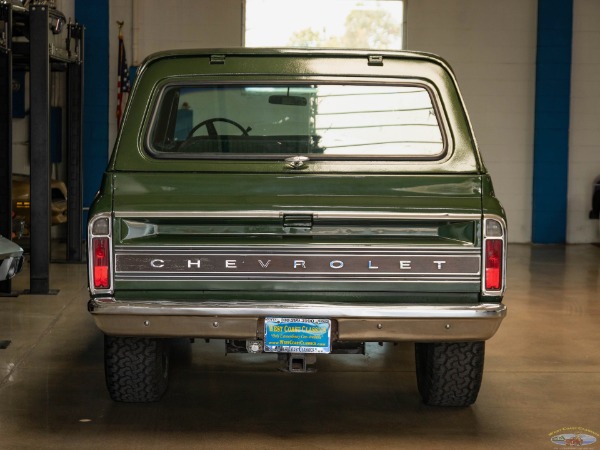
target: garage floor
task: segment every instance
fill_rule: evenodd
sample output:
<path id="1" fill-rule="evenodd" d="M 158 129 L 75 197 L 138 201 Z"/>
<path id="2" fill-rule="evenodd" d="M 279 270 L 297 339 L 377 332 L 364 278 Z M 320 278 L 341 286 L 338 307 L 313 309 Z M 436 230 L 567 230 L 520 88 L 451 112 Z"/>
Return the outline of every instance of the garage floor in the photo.
<path id="1" fill-rule="evenodd" d="M 0 350 L 0 449 L 40 448 L 157 449 L 169 448 L 316 449 L 328 448 L 393 449 L 543 449 L 562 448 L 549 440 L 553 434 L 580 433 L 598 438 L 598 442 L 585 448 L 600 448 L 600 246 L 545 246 L 511 245 L 509 251 L 509 289 L 505 298 L 510 312 L 496 336 L 487 343 L 486 370 L 479 398 L 474 406 L 462 409 L 426 407 L 417 398 L 412 345 L 369 345 L 366 356 L 338 355 L 322 358 L 316 374 L 291 374 L 280 372 L 273 356 L 225 355 L 222 341 L 176 344 L 170 388 L 162 402 L 154 404 L 116 404 L 109 399 L 104 386 L 102 352 L 103 340 L 86 311 L 86 267 L 78 264 L 52 264 L 51 288 L 61 290 L 57 296 L 0 297 L 0 341 L 11 340 L 9 347 Z M 27 268 L 12 282 L 15 290 L 27 289 L 29 281 Z"/>

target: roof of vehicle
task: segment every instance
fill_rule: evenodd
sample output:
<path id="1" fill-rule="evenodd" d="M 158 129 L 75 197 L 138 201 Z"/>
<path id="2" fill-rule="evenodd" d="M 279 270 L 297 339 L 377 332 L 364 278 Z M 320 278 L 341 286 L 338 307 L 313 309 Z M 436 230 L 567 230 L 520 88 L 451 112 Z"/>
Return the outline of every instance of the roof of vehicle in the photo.
<path id="1" fill-rule="evenodd" d="M 236 55 L 290 55 L 307 56 L 316 55 L 341 56 L 345 57 L 350 56 L 357 56 L 380 55 L 401 58 L 430 59 L 443 62 L 443 58 L 435 54 L 426 52 L 407 50 L 353 49 L 329 48 L 288 48 L 284 47 L 280 48 L 260 47 L 237 47 L 235 48 L 201 48 L 175 49 L 157 52 L 148 56 L 145 60 L 152 60 L 165 57 L 180 56 L 194 56 L 215 54 Z"/>
<path id="2" fill-rule="evenodd" d="M 296 48 L 241 47 L 237 48 L 212 48 L 178 49 L 162 51 L 151 54 L 143 61 L 142 67 L 162 59 L 210 56 L 266 56 L 299 57 L 308 58 L 312 57 L 347 58 L 362 58 L 377 57 L 399 59 L 429 61 L 441 65 L 453 75 L 452 69 L 446 61 L 436 54 L 424 52 L 407 50 L 350 49 L 318 48 Z"/>

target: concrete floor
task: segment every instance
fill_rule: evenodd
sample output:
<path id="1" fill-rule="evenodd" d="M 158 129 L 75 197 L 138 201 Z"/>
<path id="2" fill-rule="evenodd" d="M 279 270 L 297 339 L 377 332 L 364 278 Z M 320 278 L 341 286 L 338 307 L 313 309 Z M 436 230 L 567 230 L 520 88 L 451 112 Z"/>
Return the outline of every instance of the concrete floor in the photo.
<path id="1" fill-rule="evenodd" d="M 303 449 L 346 448 L 375 449 L 542 449 L 563 448 L 549 441 L 552 434 L 579 432 L 597 437 L 598 442 L 585 448 L 600 448 L 600 246 L 545 246 L 511 245 L 509 251 L 509 287 L 505 300 L 510 312 L 496 336 L 487 343 L 486 369 L 479 399 L 473 407 L 460 409 L 427 407 L 420 402 L 416 388 L 412 345 L 369 345 L 366 356 L 336 355 L 320 359 L 318 373 L 303 375 L 278 372 L 273 356 L 224 355 L 223 341 L 176 346 L 170 387 L 162 402 L 154 404 L 116 404 L 109 399 L 104 386 L 102 336 L 87 313 L 86 267 L 78 264 L 52 264 L 51 287 L 60 290 L 59 295 L 0 298 L 0 340 L 11 340 L 9 347 L 0 351 L 0 449 L 43 448 L 153 449 L 180 448 Z M 27 289 L 29 281 L 27 269 L 12 282 L 15 290 Z"/>

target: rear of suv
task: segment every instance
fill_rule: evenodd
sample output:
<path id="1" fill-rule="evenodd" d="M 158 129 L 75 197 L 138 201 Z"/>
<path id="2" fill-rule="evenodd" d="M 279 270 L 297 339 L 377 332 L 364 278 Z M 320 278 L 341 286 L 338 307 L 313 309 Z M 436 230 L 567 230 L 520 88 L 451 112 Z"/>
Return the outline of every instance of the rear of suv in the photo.
<path id="1" fill-rule="evenodd" d="M 114 400 L 131 402 L 158 401 L 168 387 L 168 341 L 173 338 L 223 339 L 228 352 L 272 353 L 284 361 L 287 371 L 306 372 L 317 356 L 341 352 L 363 353 L 367 342 L 414 342 L 419 392 L 427 405 L 466 406 L 475 402 L 482 379 L 485 341 L 493 336 L 505 315 L 506 224 L 503 209 L 494 194 L 491 179 L 482 162 L 453 73 L 444 61 L 433 55 L 409 52 L 240 49 L 163 52 L 150 57 L 139 70 L 115 148 L 89 218 L 89 310 L 105 336 L 105 362 L 108 391 Z"/>

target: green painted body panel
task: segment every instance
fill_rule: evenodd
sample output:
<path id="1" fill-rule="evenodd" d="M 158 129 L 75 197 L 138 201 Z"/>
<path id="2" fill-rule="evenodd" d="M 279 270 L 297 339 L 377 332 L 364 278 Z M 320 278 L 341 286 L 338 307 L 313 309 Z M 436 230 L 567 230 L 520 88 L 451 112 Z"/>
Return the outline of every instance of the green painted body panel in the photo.
<path id="1" fill-rule="evenodd" d="M 167 52 L 150 57 L 141 67 L 124 116 L 124 121 L 99 195 L 90 212 L 90 218 L 103 212 L 112 214 L 112 252 L 136 250 L 153 251 L 187 248 L 197 251 L 203 248 L 245 249 L 249 248 L 324 249 L 331 253 L 340 248 L 377 252 L 399 249 L 410 252 L 470 252 L 482 258 L 483 214 L 505 218 L 477 149 L 469 121 L 451 69 L 444 61 L 431 55 L 403 52 L 358 52 L 240 49 Z M 178 82 L 239 83 L 251 81 L 286 82 L 322 82 L 367 83 L 417 83 L 427 86 L 436 98 L 443 121 L 446 146 L 444 155 L 436 160 L 349 159 L 308 161 L 301 169 L 292 169 L 282 159 L 160 159 L 153 157 L 146 143 L 155 103 L 165 85 Z M 240 276 L 232 279 L 115 279 L 113 288 L 115 297 L 127 300 L 235 301 L 239 300 L 451 304 L 476 304 L 481 298 L 481 277 L 467 281 L 417 280 L 316 279 L 301 283 L 291 277 L 276 279 L 251 279 Z M 310 226 L 286 225 L 285 215 L 309 216 Z M 383 65 L 368 65 L 370 54 L 383 56 Z M 224 64 L 211 64 L 211 55 L 224 55 Z M 486 301 L 501 301 L 501 297 L 487 297 Z"/>
<path id="2" fill-rule="evenodd" d="M 282 211 L 291 210 L 377 212 L 428 213 L 481 214 L 481 176 L 449 175 L 359 175 L 351 176 L 335 174 L 219 174 L 182 171 L 177 173 L 145 173 L 117 172 L 113 174 L 114 184 L 114 211 L 124 213 L 142 211 L 170 212 L 179 211 L 242 211 L 269 210 Z"/>

